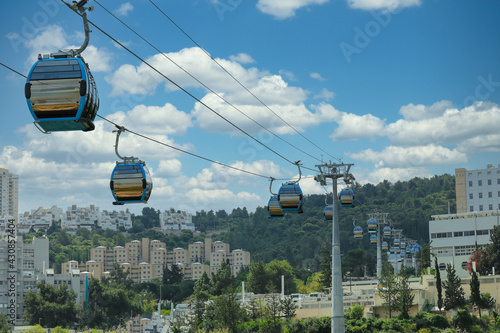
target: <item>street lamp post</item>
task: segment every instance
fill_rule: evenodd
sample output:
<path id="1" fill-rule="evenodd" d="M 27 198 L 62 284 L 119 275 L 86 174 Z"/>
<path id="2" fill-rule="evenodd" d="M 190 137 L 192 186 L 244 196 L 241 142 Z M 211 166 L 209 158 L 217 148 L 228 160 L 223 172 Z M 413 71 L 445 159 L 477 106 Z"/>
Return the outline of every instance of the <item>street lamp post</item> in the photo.
<path id="1" fill-rule="evenodd" d="M 316 165 L 321 173 L 314 178 L 322 185 L 326 185 L 326 178 L 331 178 L 333 181 L 332 189 L 333 201 L 332 209 L 333 213 L 332 224 L 332 309 L 331 332 L 334 333 L 345 333 L 345 325 L 343 305 L 342 274 L 341 263 L 340 240 L 338 209 L 337 188 L 337 182 L 338 178 L 343 178 L 347 182 L 353 181 L 354 177 L 349 173 L 350 167 L 354 164 L 334 164 L 330 163 L 328 164 Z"/>

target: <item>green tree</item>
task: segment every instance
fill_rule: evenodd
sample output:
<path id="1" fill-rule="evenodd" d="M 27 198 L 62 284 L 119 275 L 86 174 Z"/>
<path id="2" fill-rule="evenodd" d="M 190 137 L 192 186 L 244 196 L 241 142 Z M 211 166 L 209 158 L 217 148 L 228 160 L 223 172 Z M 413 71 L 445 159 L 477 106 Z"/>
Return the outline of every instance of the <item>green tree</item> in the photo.
<path id="1" fill-rule="evenodd" d="M 469 299 L 469 303 L 478 307 L 479 315 L 480 318 L 481 316 L 481 306 L 480 308 L 481 302 L 480 284 L 477 273 L 473 270 L 472 273 L 470 283 L 470 290 L 471 294 Z"/>
<path id="2" fill-rule="evenodd" d="M 381 279 L 379 280 L 378 291 L 382 299 L 384 300 L 383 305 L 388 313 L 390 319 L 392 316 L 392 312 L 398 309 L 398 304 L 396 303 L 396 299 L 398 295 L 398 290 L 396 281 L 390 265 L 386 266 L 382 269 Z"/>
<path id="3" fill-rule="evenodd" d="M 428 243 L 423 245 L 421 249 L 417 252 L 416 257 L 420 264 L 421 270 L 426 270 L 429 266 L 430 268 L 432 263 L 431 260 L 431 243 Z"/>
<path id="4" fill-rule="evenodd" d="M 240 302 L 236 299 L 236 295 L 233 293 L 228 293 L 215 297 L 213 302 L 208 305 L 206 312 L 208 317 L 205 323 L 205 328 L 210 330 L 211 328 L 226 329 L 230 332 L 237 332 L 237 326 L 246 321 L 247 317 L 245 309 L 241 307 Z"/>
<path id="5" fill-rule="evenodd" d="M 227 260 L 222 262 L 221 266 L 218 269 L 215 274 L 212 275 L 213 287 L 213 293 L 215 296 L 219 296 L 225 293 L 229 292 L 233 290 L 233 282 L 234 278 L 231 272 L 231 268 Z"/>
<path id="6" fill-rule="evenodd" d="M 269 281 L 273 286 L 278 288 L 282 283 L 282 276 L 284 276 L 284 284 L 285 294 L 290 294 L 296 292 L 296 286 L 293 273 L 293 269 L 289 263 L 285 260 L 274 260 L 266 265 L 266 275 Z"/>
<path id="7" fill-rule="evenodd" d="M 108 278 L 96 279 L 92 277 L 89 284 L 89 298 L 88 311 L 83 310 L 80 316 L 80 327 L 86 328 L 91 327 L 97 327 L 108 330 L 125 325 L 125 320 L 131 316 L 141 314 L 144 304 L 136 298 L 137 294 L 128 284 L 127 279 L 118 278 L 114 279 Z"/>
<path id="8" fill-rule="evenodd" d="M 406 276 L 401 276 L 397 279 L 396 286 L 397 290 L 397 294 L 395 298 L 396 309 L 400 312 L 400 316 L 404 319 L 409 319 L 410 317 L 409 312 L 414 300 L 414 296 L 410 287 L 408 280 Z"/>
<path id="9" fill-rule="evenodd" d="M 293 301 L 292 297 L 288 296 L 286 296 L 280 300 L 280 312 L 282 313 L 285 318 L 291 318 L 295 316 L 296 311 L 297 307 L 294 301 Z"/>
<path id="10" fill-rule="evenodd" d="M 249 289 L 256 294 L 263 294 L 267 292 L 266 288 L 267 280 L 267 273 L 266 268 L 264 262 L 260 261 L 250 263 L 248 279 Z"/>
<path id="11" fill-rule="evenodd" d="M 2 313 L 0 313 L 0 333 L 7 333 L 11 331 L 11 329 L 8 316 L 6 314 Z"/>
<path id="12" fill-rule="evenodd" d="M 70 327 L 77 321 L 76 293 L 65 284 L 56 286 L 39 281 L 36 285 L 37 291 L 31 290 L 27 292 L 24 301 L 26 319 L 32 326 L 40 322 L 45 327 L 54 327 L 59 326 Z"/>
<path id="13" fill-rule="evenodd" d="M 332 280 L 331 278 L 332 274 L 332 249 L 331 244 L 327 238 L 325 238 L 325 241 L 320 251 L 321 259 L 320 264 L 321 280 L 320 278 L 321 283 L 324 288 L 330 288 Z"/>
<path id="14" fill-rule="evenodd" d="M 169 270 L 168 265 L 165 265 L 163 277 L 163 284 L 169 285 L 170 284 L 177 284 L 183 281 L 183 275 L 181 271 L 181 270 L 177 264 L 172 264 L 170 269 Z"/>
<path id="15" fill-rule="evenodd" d="M 436 281 L 437 301 L 437 305 L 440 312 L 443 307 L 442 286 L 442 284 L 439 267 L 438 264 L 436 256 L 435 258 L 435 271 Z"/>
<path id="16" fill-rule="evenodd" d="M 486 250 L 487 261 L 490 268 L 493 267 L 495 268 L 495 272 L 500 272 L 500 226 L 494 226 L 490 233 L 490 243 L 486 247 L 485 252 Z"/>
<path id="17" fill-rule="evenodd" d="M 445 291 L 444 307 L 446 310 L 457 309 L 462 309 L 466 304 L 465 293 L 461 285 L 461 280 L 456 274 L 456 270 L 448 263 L 446 268 L 447 274 L 447 280 L 443 282 L 443 286 Z"/>
<path id="18" fill-rule="evenodd" d="M 200 278 L 195 282 L 194 287 L 194 295 L 196 299 L 199 299 L 203 301 L 207 301 L 212 293 L 213 289 L 213 284 L 211 280 L 206 272 L 203 272 Z"/>

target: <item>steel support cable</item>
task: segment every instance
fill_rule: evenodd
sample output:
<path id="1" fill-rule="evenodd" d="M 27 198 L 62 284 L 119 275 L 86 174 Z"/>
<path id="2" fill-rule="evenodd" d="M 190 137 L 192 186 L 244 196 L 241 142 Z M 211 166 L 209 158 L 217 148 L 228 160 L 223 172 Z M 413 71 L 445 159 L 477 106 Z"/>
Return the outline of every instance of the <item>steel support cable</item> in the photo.
<path id="1" fill-rule="evenodd" d="M 264 178 L 270 179 L 271 177 L 266 176 L 259 174 L 246 170 L 238 168 L 216 161 L 188 151 L 182 149 L 165 143 L 147 136 L 124 127 L 119 125 L 108 119 L 102 116 L 98 115 L 97 116 L 106 121 L 112 124 L 118 128 L 123 128 L 123 130 L 135 135 L 156 143 L 170 148 L 197 158 L 216 164 L 235 170 L 259 177 Z"/>
<path id="2" fill-rule="evenodd" d="M 333 156 L 306 137 L 285 120 L 274 111 L 265 103 L 253 93 L 245 86 L 233 75 L 227 70 L 215 59 L 200 45 L 192 38 L 163 11 L 151 0 L 147 0 L 155 7 L 173 24 L 189 39 L 198 47 L 209 57 L 224 71 L 240 85 L 244 89 L 260 103 L 271 112 L 284 123 L 310 143 L 320 150 L 336 160 L 340 161 L 340 158 Z"/>
<path id="3" fill-rule="evenodd" d="M 218 113 L 209 106 L 203 102 L 198 98 L 161 72 L 138 55 L 102 29 L 90 20 L 88 22 L 117 44 L 119 45 L 135 57 L 178 88 L 180 90 L 184 92 L 189 96 L 198 102 L 212 112 L 217 115 L 221 118 L 246 135 L 253 140 L 269 150 L 289 163 L 295 165 L 295 163 L 285 157 L 266 145 L 242 129 L 225 117 Z M 306 167 L 302 167 L 315 172 L 318 170 Z M 77 15 L 81 15 L 79 13 L 75 12 Z M 61 0 L 61 2 L 65 3 L 64 0 Z"/>
<path id="4" fill-rule="evenodd" d="M 191 93 L 161 72 L 149 63 L 134 52 L 128 48 L 116 39 L 103 30 L 98 26 L 90 20 L 87 21 L 96 28 L 113 41 L 119 45 L 126 50 L 135 57 L 171 83 L 179 89 L 184 92 L 196 101 L 237 129 L 246 135 L 253 140 L 283 159 L 291 164 L 295 163 L 285 157 L 255 138 L 244 130 L 219 113 L 214 110 L 209 106 Z M 64 2 L 63 0 L 60 1 Z"/>
<path id="5" fill-rule="evenodd" d="M 172 59 L 165 54 L 154 45 L 138 33 L 128 25 L 115 15 L 106 8 L 100 3 L 96 0 L 95 1 L 98 5 L 126 27 L 137 36 L 145 42 L 185 73 L 205 88 L 227 104 L 236 110 L 241 114 L 254 123 L 275 137 L 294 148 L 312 158 L 317 160 L 321 162 L 321 160 L 314 156 L 304 151 L 299 148 L 265 127 L 242 111 L 236 106 L 227 100 L 222 96 L 209 87 L 186 70 Z"/>
<path id="6" fill-rule="evenodd" d="M 246 170 L 234 167 L 199 155 L 193 153 L 179 148 L 165 143 L 134 131 L 132 131 L 98 114 L 95 115 L 108 122 L 118 128 L 122 127 L 123 128 L 130 133 L 143 138 L 178 151 L 201 159 L 207 161 L 238 171 L 263 178 L 271 179 L 273 177 L 266 176 Z M 4 64 L 0 62 L 0 66 L 1 65 L 15 73 L 25 78 L 27 78 L 25 75 Z"/>

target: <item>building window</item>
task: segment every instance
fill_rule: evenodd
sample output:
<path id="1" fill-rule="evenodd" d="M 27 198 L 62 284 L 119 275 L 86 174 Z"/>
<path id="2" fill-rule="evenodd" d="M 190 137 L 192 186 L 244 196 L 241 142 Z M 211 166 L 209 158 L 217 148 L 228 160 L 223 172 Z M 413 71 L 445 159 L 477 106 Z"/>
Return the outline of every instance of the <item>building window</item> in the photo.
<path id="1" fill-rule="evenodd" d="M 479 211 L 483 211 L 483 205 L 479 205 Z"/>
<path id="2" fill-rule="evenodd" d="M 487 229 L 483 230 L 477 230 L 477 234 L 478 236 L 481 235 L 487 235 L 489 234 L 489 230 Z"/>
<path id="3" fill-rule="evenodd" d="M 454 232 L 454 237 L 462 237 L 463 236 L 463 232 L 459 231 L 461 232 Z"/>
<path id="4" fill-rule="evenodd" d="M 469 199 L 473 199 L 473 195 L 471 192 L 469 195 Z"/>
<path id="5" fill-rule="evenodd" d="M 489 209 L 490 211 L 493 210 L 493 204 L 489 204 Z"/>
<path id="6" fill-rule="evenodd" d="M 472 186 L 473 182 L 471 181 L 469 181 L 469 187 L 472 187 L 473 185 Z M 500 181 L 500 179 L 498 180 Z M 500 184 L 500 182 L 498 183 Z"/>
<path id="7" fill-rule="evenodd" d="M 479 192 L 479 197 L 480 199 L 483 198 L 482 191 L 480 194 Z"/>
<path id="8" fill-rule="evenodd" d="M 492 185 L 492 180 L 490 179 L 488 179 L 488 185 Z"/>
<path id="9" fill-rule="evenodd" d="M 492 198 L 492 192 L 488 192 L 488 197 L 491 198 Z"/>
<path id="10" fill-rule="evenodd" d="M 478 186 L 482 186 L 482 180 L 478 180 Z"/>
<path id="11" fill-rule="evenodd" d="M 470 212 L 474 212 L 473 206 L 470 206 L 469 210 Z"/>
<path id="12" fill-rule="evenodd" d="M 497 184 L 499 184 L 500 186 L 500 178 L 498 179 L 497 180 Z"/>
<path id="13" fill-rule="evenodd" d="M 473 230 L 469 231 L 464 231 L 464 236 L 473 236 L 475 235 L 475 231 Z"/>

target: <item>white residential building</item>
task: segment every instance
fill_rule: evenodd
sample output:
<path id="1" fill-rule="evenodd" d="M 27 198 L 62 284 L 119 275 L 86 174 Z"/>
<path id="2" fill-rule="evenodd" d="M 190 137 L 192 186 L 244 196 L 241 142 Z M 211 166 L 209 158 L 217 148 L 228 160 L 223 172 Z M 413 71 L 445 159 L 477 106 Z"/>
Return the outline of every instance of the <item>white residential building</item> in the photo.
<path id="1" fill-rule="evenodd" d="M 160 226 L 161 230 L 166 231 L 175 231 L 190 230 L 195 231 L 195 227 L 192 221 L 192 215 L 184 211 L 173 212 L 169 210 L 160 213 Z"/>
<path id="2" fill-rule="evenodd" d="M 500 164 L 496 169 L 492 164 L 488 164 L 486 169 L 468 170 L 463 168 L 455 169 L 456 185 L 456 191 L 457 213 L 492 211 L 500 210 Z"/>
<path id="3" fill-rule="evenodd" d="M 18 214 L 18 175 L 12 174 L 6 169 L 0 168 L 0 218 L 5 218 L 6 215 L 17 220 Z"/>
<path id="4" fill-rule="evenodd" d="M 132 223 L 131 214 L 128 209 L 125 211 L 111 211 L 103 210 L 101 214 L 98 215 L 97 220 L 97 225 L 103 229 L 117 230 L 121 227 L 124 227 L 126 231 L 132 227 Z"/>
<path id="5" fill-rule="evenodd" d="M 47 210 L 41 207 L 35 210 L 31 210 L 31 212 L 26 212 L 22 214 L 19 214 L 19 232 L 28 232 L 32 228 L 35 230 L 46 229 L 51 226 L 52 221 L 60 221 L 62 214 L 62 208 L 58 208 L 57 206 L 53 206 Z"/>
<path id="6" fill-rule="evenodd" d="M 77 207 L 77 205 L 73 205 L 63 212 L 62 208 L 53 205 L 50 209 L 39 208 L 19 215 L 19 221 L 18 232 L 27 232 L 32 228 L 35 230 L 45 230 L 50 227 L 52 221 L 61 221 L 61 225 L 62 229 L 74 234 L 77 229 L 82 227 L 91 229 L 97 226 L 103 229 L 117 230 L 122 226 L 126 230 L 132 228 L 132 223 L 131 214 L 128 209 L 125 211 L 110 211 L 104 210 L 101 212 L 99 208 L 93 205 L 86 207 Z M 0 216 L 0 227 L 2 224 L 2 219 Z"/>

